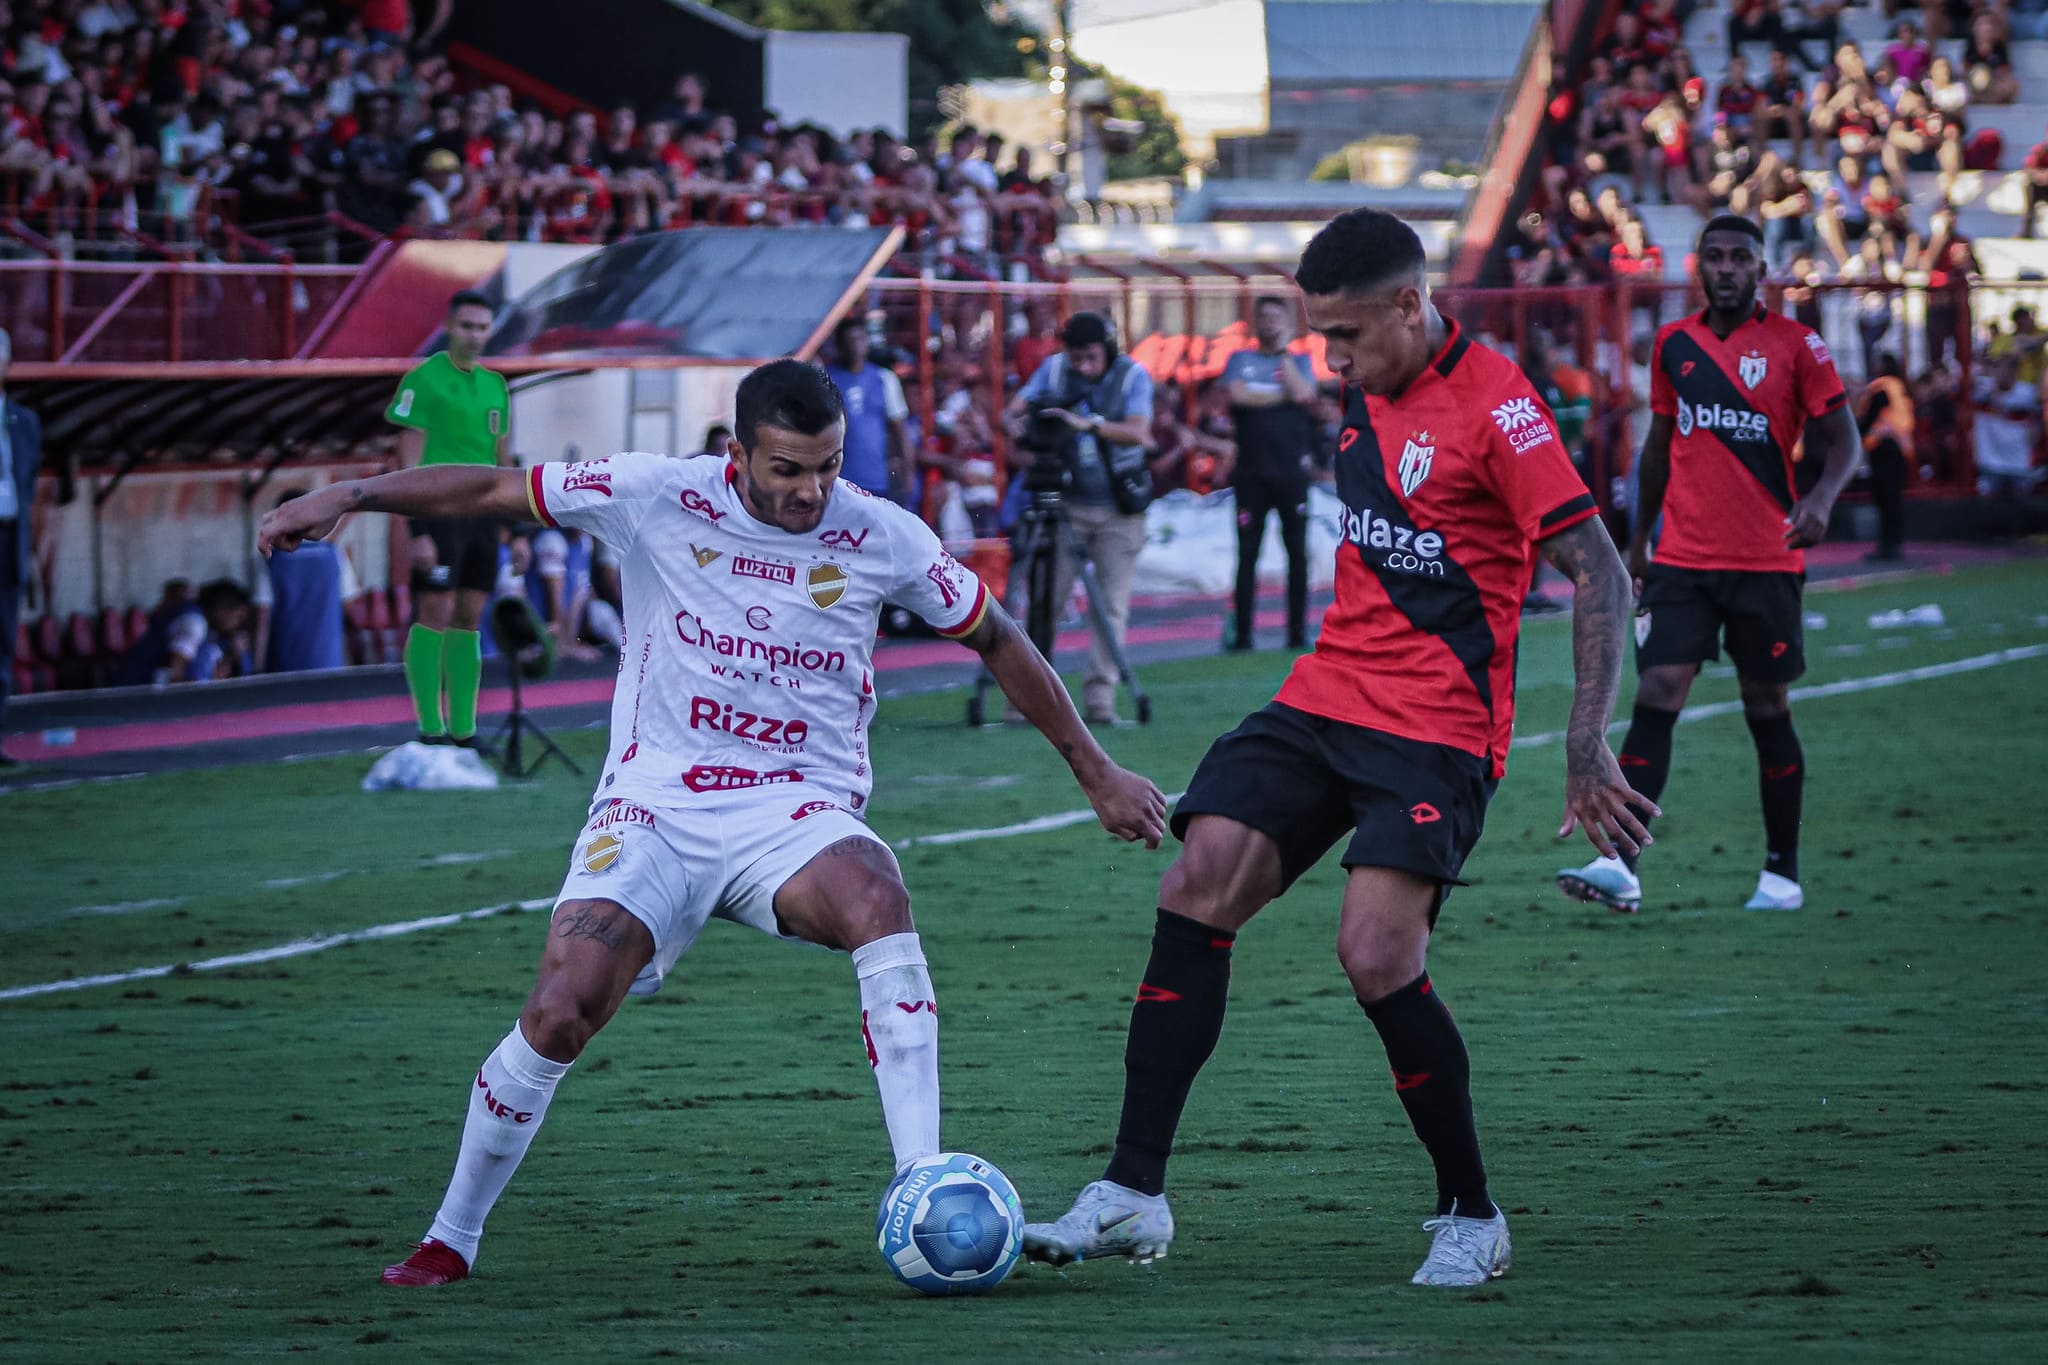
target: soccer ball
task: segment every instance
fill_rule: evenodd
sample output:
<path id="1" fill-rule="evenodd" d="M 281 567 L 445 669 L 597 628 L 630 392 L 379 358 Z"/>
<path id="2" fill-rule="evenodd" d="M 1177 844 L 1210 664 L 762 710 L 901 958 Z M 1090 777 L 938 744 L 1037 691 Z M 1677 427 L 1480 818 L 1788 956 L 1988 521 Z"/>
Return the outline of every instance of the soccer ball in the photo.
<path id="1" fill-rule="evenodd" d="M 883 1198 L 877 1220 L 877 1245 L 890 1272 L 909 1287 L 930 1295 L 983 1293 L 999 1285 L 1015 1264 L 1021 1251 L 1024 1217 L 1014 1185 L 992 1164 L 972 1154 L 949 1151 L 914 1162 L 891 1183 Z"/>

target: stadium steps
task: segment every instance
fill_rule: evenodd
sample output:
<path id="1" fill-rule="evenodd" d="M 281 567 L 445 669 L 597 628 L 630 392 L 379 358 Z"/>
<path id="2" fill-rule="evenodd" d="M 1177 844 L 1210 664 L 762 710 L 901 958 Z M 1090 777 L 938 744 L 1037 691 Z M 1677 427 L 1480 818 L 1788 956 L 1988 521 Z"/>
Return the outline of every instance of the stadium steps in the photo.
<path id="1" fill-rule="evenodd" d="M 1973 105 L 1967 112 L 1971 129 L 1997 129 L 2004 143 L 2003 171 L 1965 173 L 1953 194 L 1959 230 L 1971 238 L 1998 238 L 2016 235 L 2025 195 L 2015 169 L 2033 146 L 2048 139 L 2048 103 L 2040 102 L 2048 93 L 2048 41 L 2020 39 L 2011 43 L 2014 67 L 2028 101 L 2009 105 Z M 1726 39 L 1726 4 L 1697 10 L 1687 25 L 1684 40 L 1698 70 L 1708 78 L 1710 108 L 1729 54 Z M 1688 242 L 1697 228 L 1697 214 L 1656 206 L 1639 207 L 1653 239 L 1665 248 L 1667 278 L 1681 274 L 1684 250 L 1673 251 L 1672 244 Z M 1866 4 L 1842 11 L 1842 37 L 1857 44 L 1874 64 L 1898 21 L 1885 17 L 1880 6 Z M 1933 173 L 1916 173 L 1907 180 L 1912 221 L 1923 231 L 1940 197 L 1938 179 Z M 1754 75 L 1764 71 L 1768 54 L 1766 44 L 1744 44 Z M 1781 156 L 1790 156 L 1790 142 L 1780 141 L 1771 145 Z M 1809 183 L 1820 183 L 1821 176 L 1809 165 Z M 1940 50 L 1952 52 L 1953 43 L 1945 43 Z"/>

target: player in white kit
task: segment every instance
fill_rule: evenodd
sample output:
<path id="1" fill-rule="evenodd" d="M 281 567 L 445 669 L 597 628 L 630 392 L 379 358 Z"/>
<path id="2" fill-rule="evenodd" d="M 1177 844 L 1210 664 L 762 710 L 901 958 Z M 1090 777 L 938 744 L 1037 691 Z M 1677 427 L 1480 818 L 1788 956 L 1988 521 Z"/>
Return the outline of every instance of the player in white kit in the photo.
<path id="1" fill-rule="evenodd" d="M 347 510 L 486 517 L 581 527 L 620 556 L 626 635 L 605 770 L 554 909 L 536 983 L 515 1026 L 475 1074 L 454 1176 L 425 1240 L 382 1278 L 393 1285 L 445 1284 L 469 1275 L 487 1215 L 531 1142 L 561 1077 L 629 993 L 651 993 L 712 916 L 851 953 L 860 994 L 862 1035 L 898 1168 L 940 1150 L 936 1005 L 897 861 L 861 819 L 872 783 L 866 735 L 876 707 L 871 654 L 882 604 L 903 605 L 979 654 L 1012 703 L 1057 746 L 1108 832 L 1155 848 L 1164 830 L 1165 798 L 1153 783 L 1114 764 L 1088 733 L 1056 675 L 976 577 L 952 559 L 915 515 L 837 480 L 845 431 L 839 395 L 820 369 L 791 359 L 760 366 L 740 383 L 729 454 L 677 460 L 642 453 L 524 470 L 469 466 L 422 467 L 332 486 L 274 509 L 258 531 L 264 553 L 326 535 Z"/>

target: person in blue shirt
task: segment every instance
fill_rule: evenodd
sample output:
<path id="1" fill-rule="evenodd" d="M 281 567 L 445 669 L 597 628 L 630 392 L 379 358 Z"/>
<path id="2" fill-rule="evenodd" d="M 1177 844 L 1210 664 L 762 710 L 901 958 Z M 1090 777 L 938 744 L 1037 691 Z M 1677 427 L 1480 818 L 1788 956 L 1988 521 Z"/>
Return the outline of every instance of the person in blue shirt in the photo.
<path id="1" fill-rule="evenodd" d="M 869 342 L 864 320 L 851 316 L 842 319 L 834 330 L 833 359 L 824 369 L 842 397 L 845 425 L 844 461 L 840 476 L 868 492 L 899 502 L 906 502 L 915 468 L 906 424 L 910 411 L 895 373 L 868 361 Z"/>
<path id="2" fill-rule="evenodd" d="M 266 572 L 256 578 L 252 599 L 256 612 L 255 657 L 264 672 L 289 672 L 346 667 L 344 604 L 361 591 L 347 558 L 331 540 L 307 543 L 294 552 L 273 555 L 266 560 Z M 303 495 L 304 489 L 293 489 L 277 498 L 277 506 Z"/>

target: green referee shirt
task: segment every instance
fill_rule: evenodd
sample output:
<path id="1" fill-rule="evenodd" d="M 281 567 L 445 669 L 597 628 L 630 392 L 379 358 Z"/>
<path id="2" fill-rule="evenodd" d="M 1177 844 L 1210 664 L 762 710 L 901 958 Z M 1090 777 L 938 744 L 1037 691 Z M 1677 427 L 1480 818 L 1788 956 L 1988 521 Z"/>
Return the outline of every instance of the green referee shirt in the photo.
<path id="1" fill-rule="evenodd" d="M 504 378 L 478 364 L 466 373 L 454 365 L 445 351 L 436 353 L 404 376 L 385 416 L 391 423 L 423 432 L 425 441 L 421 464 L 496 464 L 498 440 L 509 428 L 509 392 Z"/>

